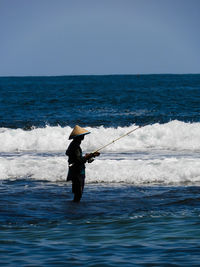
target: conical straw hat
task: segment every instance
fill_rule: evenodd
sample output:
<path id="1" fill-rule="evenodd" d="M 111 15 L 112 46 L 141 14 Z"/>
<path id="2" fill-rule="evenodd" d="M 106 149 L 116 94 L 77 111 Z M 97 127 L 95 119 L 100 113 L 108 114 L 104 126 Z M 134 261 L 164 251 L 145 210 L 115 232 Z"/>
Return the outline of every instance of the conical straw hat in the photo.
<path id="1" fill-rule="evenodd" d="M 83 128 L 77 125 L 76 125 L 71 133 L 69 137 L 69 139 L 72 139 L 78 136 L 89 134 L 90 132 Z"/>

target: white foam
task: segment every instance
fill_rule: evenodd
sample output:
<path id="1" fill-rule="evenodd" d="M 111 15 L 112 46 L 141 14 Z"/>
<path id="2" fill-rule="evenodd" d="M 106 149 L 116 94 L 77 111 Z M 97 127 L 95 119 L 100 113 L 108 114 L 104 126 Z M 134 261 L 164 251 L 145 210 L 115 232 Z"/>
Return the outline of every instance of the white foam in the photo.
<path id="1" fill-rule="evenodd" d="M 188 159 L 164 158 L 166 159 L 142 160 L 125 160 L 119 161 L 107 160 L 103 163 L 100 161 L 96 161 L 92 166 L 88 166 L 88 176 L 87 181 L 93 183 L 91 182 L 96 182 L 100 183 L 102 182 L 111 183 L 115 182 L 119 183 L 144 184 L 173 184 L 200 183 L 200 161 L 196 159 Z"/>
<path id="2" fill-rule="evenodd" d="M 114 156 L 109 157 L 109 155 L 104 156 L 102 155 L 91 164 L 87 164 L 86 171 L 87 176 L 86 181 L 88 183 L 129 183 L 138 185 L 141 184 L 173 184 L 200 183 L 200 161 L 198 157 L 184 156 L 179 155 L 179 156 L 168 155 L 159 157 L 159 154 L 153 155 L 133 155 L 131 154 L 126 157 Z M 42 180 L 46 180 L 54 182 L 59 181 L 65 181 L 67 174 L 67 157 L 60 155 L 49 156 L 45 155 L 22 155 L 16 156 L 8 156 L 0 157 L 0 179 L 21 179 L 19 178 Z"/>
<path id="3" fill-rule="evenodd" d="M 186 123 L 178 121 L 173 121 L 166 124 L 156 124 L 143 127 L 139 129 L 130 135 L 109 146 L 103 150 L 101 156 L 95 160 L 92 164 L 87 164 L 86 170 L 88 183 L 112 183 L 151 184 L 157 183 L 164 184 L 184 184 L 189 183 L 196 184 L 200 183 L 200 123 Z M 54 182 L 59 181 L 65 181 L 67 174 L 67 158 L 64 154 L 66 149 L 70 142 L 68 137 L 73 128 L 67 127 L 55 127 L 47 126 L 44 128 L 35 128 L 29 131 L 25 131 L 21 129 L 15 129 L 0 128 L 0 179 L 33 179 L 46 180 Z M 86 137 L 82 144 L 83 151 L 88 152 L 93 151 L 135 128 L 137 126 L 133 125 L 130 127 L 106 128 L 102 126 L 97 128 L 86 128 L 92 133 Z"/>
<path id="4" fill-rule="evenodd" d="M 64 157 L 49 156 L 51 157 L 45 156 L 41 156 L 21 155 L 23 156 L 0 157 L 0 179 L 34 179 L 38 180 L 59 181 L 64 181 L 66 177 L 67 165 L 67 159 Z"/>
<path id="5" fill-rule="evenodd" d="M 46 126 L 45 128 L 34 128 L 29 131 L 25 131 L 21 129 L 16 129 L 0 128 L 0 151 L 3 152 L 26 151 L 52 151 L 63 150 L 66 145 L 67 137 L 72 128 L 68 127 L 63 128 L 59 126 L 55 127 Z"/>
<path id="6" fill-rule="evenodd" d="M 125 137 L 105 148 L 102 152 L 115 152 L 119 153 L 124 152 L 133 152 L 137 150 L 157 149 L 176 150 L 187 150 L 200 151 L 200 123 L 186 123 L 178 121 L 172 121 L 165 124 L 158 124 L 142 127 L 128 136 Z M 61 151 L 65 150 L 69 143 L 68 137 L 73 128 L 67 127 L 61 127 L 59 126 L 55 127 L 47 126 L 44 128 L 35 128 L 29 131 L 25 131 L 21 129 L 16 129 L 0 128 L 0 152 L 31 151 Z M 82 144 L 83 151 L 93 151 L 99 148 L 138 126 L 133 125 L 129 127 L 107 128 L 102 126 L 97 128 L 87 128 L 91 133 L 91 135 L 86 137 Z"/>

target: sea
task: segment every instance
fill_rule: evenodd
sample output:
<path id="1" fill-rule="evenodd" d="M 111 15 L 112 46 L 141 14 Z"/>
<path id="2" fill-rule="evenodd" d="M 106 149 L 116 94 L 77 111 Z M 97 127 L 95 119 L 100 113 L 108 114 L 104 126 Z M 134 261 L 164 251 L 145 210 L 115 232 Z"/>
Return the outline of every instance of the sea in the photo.
<path id="1" fill-rule="evenodd" d="M 108 75 L 29 77 L 0 77 L 0 266 L 6 266 L 161 266 L 200 266 L 200 78 L 200 74 L 177 75 L 167 74 L 165 75 Z M 74 203 L 70 181 L 66 182 L 68 164 L 65 152 L 71 141 L 67 139 L 76 124 L 90 131 L 81 144 L 83 153 L 89 153 L 101 148 L 101 154 L 90 164 L 86 164 L 86 183 L 81 203 Z"/>

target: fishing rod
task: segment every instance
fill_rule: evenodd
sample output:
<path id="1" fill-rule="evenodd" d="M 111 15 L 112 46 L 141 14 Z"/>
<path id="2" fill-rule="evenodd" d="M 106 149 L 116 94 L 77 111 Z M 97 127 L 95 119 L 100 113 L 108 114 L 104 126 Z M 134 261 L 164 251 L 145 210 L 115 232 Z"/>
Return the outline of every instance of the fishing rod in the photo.
<path id="1" fill-rule="evenodd" d="M 98 152 L 108 146 L 114 143 L 124 137 L 127 136 L 133 132 L 145 126 L 150 125 L 151 125 L 152 122 L 148 123 L 145 123 L 147 124 L 141 125 L 124 134 L 117 138 L 105 145 L 94 151 L 92 154 L 96 152 Z"/>

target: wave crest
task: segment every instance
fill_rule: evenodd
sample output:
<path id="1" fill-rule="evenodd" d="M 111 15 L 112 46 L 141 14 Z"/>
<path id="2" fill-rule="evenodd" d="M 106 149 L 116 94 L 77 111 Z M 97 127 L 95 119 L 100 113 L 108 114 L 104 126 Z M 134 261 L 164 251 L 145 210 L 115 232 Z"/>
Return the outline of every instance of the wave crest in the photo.
<path id="1" fill-rule="evenodd" d="M 188 123 L 177 121 L 172 121 L 163 125 L 158 123 L 140 128 L 136 131 L 105 148 L 102 152 L 133 152 L 137 150 L 155 149 L 176 150 L 189 150 L 200 151 L 200 134 L 199 136 L 200 128 L 200 123 Z M 0 128 L 0 152 L 34 151 L 60 151 L 65 150 L 69 143 L 68 137 L 72 129 L 70 126 L 65 127 L 55 126 L 57 127 L 47 126 L 44 128 L 34 128 L 29 131 L 18 129 Z M 82 144 L 83 151 L 93 151 L 101 147 L 122 135 L 137 127 L 135 124 L 129 127 L 107 128 L 103 127 L 93 128 L 89 127 L 87 128 L 91 133 L 90 137 L 86 137 Z"/>

